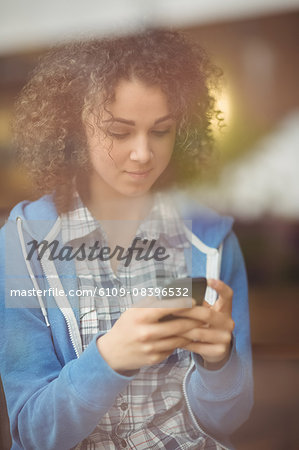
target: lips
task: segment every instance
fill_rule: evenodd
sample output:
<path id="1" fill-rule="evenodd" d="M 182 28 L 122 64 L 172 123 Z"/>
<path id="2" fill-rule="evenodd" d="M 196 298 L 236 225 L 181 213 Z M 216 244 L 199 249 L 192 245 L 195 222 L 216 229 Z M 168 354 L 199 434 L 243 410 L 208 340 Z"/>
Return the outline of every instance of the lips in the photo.
<path id="1" fill-rule="evenodd" d="M 131 176 L 134 177 L 140 178 L 145 177 L 153 170 L 151 169 L 149 169 L 145 171 L 144 170 L 142 171 L 126 171 L 124 172 Z"/>

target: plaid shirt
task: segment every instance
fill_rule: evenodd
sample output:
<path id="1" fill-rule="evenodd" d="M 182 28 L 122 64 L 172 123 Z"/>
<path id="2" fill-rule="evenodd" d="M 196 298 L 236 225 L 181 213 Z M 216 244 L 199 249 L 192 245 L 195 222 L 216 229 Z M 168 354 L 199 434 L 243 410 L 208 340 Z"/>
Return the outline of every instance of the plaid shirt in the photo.
<path id="1" fill-rule="evenodd" d="M 211 439 L 203 435 L 194 425 L 185 401 L 182 388 L 184 376 L 190 363 L 191 353 L 181 349 L 177 349 L 161 363 L 141 368 L 125 391 L 118 395 L 114 405 L 101 419 L 97 427 L 79 448 L 90 449 L 108 449 L 131 448 L 140 450 L 145 449 L 217 449 L 217 444 Z M 145 250 L 155 240 L 155 247 L 165 247 L 168 258 L 162 261 L 153 259 L 137 261 L 134 257 L 127 267 L 124 261 L 120 261 L 116 273 L 111 269 L 110 261 L 97 258 L 85 258 L 81 261 L 76 259 L 76 268 L 78 279 L 80 314 L 80 333 L 84 350 L 97 332 L 106 333 L 125 310 L 145 296 L 140 288 L 160 288 L 175 278 L 188 276 L 184 249 L 190 245 L 185 236 L 180 218 L 174 208 L 160 194 L 156 194 L 154 205 L 146 219 L 139 226 L 135 235 L 143 241 Z M 62 234 L 63 242 L 76 248 L 83 244 L 92 247 L 97 241 L 99 249 L 108 246 L 106 235 L 102 225 L 93 218 L 76 193 L 73 210 L 61 216 Z M 121 287 L 126 295 L 119 295 Z"/>

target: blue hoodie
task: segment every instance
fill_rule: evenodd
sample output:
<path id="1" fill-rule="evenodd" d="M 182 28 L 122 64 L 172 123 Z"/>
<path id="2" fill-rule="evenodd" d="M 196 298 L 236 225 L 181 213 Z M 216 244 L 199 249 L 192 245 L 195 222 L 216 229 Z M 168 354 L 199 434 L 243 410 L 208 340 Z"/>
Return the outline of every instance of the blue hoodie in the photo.
<path id="1" fill-rule="evenodd" d="M 39 241 L 59 236 L 59 221 L 52 197 L 48 195 L 34 202 L 23 201 L 13 209 L 5 226 L 1 229 L 0 252 L 0 327 L 1 331 L 0 352 L 1 374 L 6 397 L 14 449 L 62 450 L 74 447 L 92 432 L 102 417 L 112 406 L 118 394 L 122 392 L 135 377 L 121 375 L 110 368 L 97 349 L 95 337 L 83 353 L 79 330 L 79 299 L 68 292 L 77 289 L 74 259 L 68 262 L 55 260 L 49 268 L 36 259 L 26 260 L 27 250 L 25 244 L 34 239 Z M 229 359 L 220 370 L 210 371 L 204 368 L 200 356 L 192 353 L 192 362 L 186 374 L 183 385 L 184 396 L 194 422 L 198 430 L 216 439 L 227 448 L 232 448 L 227 437 L 247 419 L 252 406 L 252 372 L 246 270 L 237 240 L 231 229 L 233 222 L 231 218 L 219 216 L 177 196 L 177 206 L 181 214 L 193 227 L 188 233 L 192 244 L 192 267 L 188 268 L 190 276 L 205 276 L 209 278 L 219 278 L 232 287 L 234 292 L 232 317 L 235 322 L 232 351 Z M 12 289 L 32 290 L 33 286 L 46 291 L 45 295 L 19 297 L 10 294 Z M 208 287 L 207 296 L 211 305 L 215 300 L 215 292 Z M 54 297 L 55 287 L 65 290 L 65 296 Z M 49 276 L 49 270 L 58 274 Z"/>

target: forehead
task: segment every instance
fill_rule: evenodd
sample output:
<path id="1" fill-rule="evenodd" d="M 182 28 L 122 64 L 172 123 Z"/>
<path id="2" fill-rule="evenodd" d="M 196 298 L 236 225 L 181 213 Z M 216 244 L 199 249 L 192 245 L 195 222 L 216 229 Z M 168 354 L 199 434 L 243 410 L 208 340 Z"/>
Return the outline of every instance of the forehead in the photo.
<path id="1" fill-rule="evenodd" d="M 120 80 L 115 87 L 115 93 L 113 101 L 108 105 L 108 111 L 111 112 L 114 117 L 120 117 L 135 121 L 138 119 L 156 119 L 170 114 L 169 104 L 166 95 L 158 85 L 148 85 L 141 81 L 135 79 L 133 80 Z"/>

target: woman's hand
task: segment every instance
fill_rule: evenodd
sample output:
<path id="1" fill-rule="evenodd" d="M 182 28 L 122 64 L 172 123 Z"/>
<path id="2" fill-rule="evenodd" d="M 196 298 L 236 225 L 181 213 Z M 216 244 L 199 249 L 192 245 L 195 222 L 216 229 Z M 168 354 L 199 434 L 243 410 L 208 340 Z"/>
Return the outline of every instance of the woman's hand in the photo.
<path id="1" fill-rule="evenodd" d="M 205 301 L 203 306 L 196 306 L 188 310 L 181 312 L 174 313 L 174 315 L 180 315 L 180 317 L 189 318 L 197 321 L 197 326 L 185 333 L 179 335 L 192 341 L 180 347 L 201 355 L 204 361 L 204 367 L 213 370 L 221 368 L 229 358 L 232 342 L 232 332 L 234 328 L 234 323 L 231 316 L 232 310 L 232 304 L 233 292 L 231 288 L 223 282 L 219 280 L 208 280 L 208 285 L 217 291 L 219 296 L 215 304 L 211 306 Z"/>
<path id="2" fill-rule="evenodd" d="M 113 327 L 104 335 L 97 339 L 97 347 L 100 353 L 112 369 L 120 373 L 130 370 L 138 369 L 143 366 L 156 364 L 159 363 L 171 354 L 176 348 L 183 347 L 190 342 L 186 334 L 199 324 L 197 319 L 183 318 L 174 319 L 168 322 L 158 322 L 163 316 L 180 312 L 182 314 L 192 308 L 186 308 L 186 299 L 166 300 L 158 300 L 150 297 L 138 303 L 138 307 L 132 307 L 125 311 L 115 323 Z"/>

